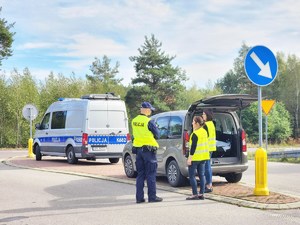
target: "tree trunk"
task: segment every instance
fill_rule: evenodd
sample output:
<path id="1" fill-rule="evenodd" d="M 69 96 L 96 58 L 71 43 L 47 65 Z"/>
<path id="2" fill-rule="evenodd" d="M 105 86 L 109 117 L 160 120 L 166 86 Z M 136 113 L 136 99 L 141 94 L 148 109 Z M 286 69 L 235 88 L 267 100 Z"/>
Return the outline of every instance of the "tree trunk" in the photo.
<path id="1" fill-rule="evenodd" d="M 295 122 L 296 127 L 295 128 L 295 138 L 298 138 L 299 136 L 299 118 L 298 120 L 299 112 L 299 94 L 300 90 L 299 92 L 298 82 L 296 82 L 296 103 Z"/>

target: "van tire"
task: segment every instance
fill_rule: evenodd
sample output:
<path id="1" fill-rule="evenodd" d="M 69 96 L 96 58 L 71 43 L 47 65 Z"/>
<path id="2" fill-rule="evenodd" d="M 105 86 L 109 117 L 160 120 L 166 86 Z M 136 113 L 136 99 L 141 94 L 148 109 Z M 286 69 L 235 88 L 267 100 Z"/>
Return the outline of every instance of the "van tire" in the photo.
<path id="1" fill-rule="evenodd" d="M 36 160 L 37 161 L 41 161 L 42 157 L 42 154 L 41 154 L 39 145 L 36 145 L 35 148 L 35 154 L 36 158 L 35 156 Z"/>
<path id="2" fill-rule="evenodd" d="M 240 181 L 242 177 L 242 173 L 230 173 L 228 174 L 227 174 L 224 176 L 226 180 L 230 183 L 236 183 Z"/>
<path id="3" fill-rule="evenodd" d="M 138 172 L 134 171 L 134 166 L 132 158 L 130 155 L 127 155 L 124 160 L 124 170 L 127 177 L 131 178 L 135 178 L 137 177 L 137 173 Z"/>
<path id="4" fill-rule="evenodd" d="M 78 157 L 77 159 L 75 155 L 74 148 L 71 146 L 70 145 L 67 149 L 67 160 L 69 164 L 77 164 L 78 160 Z"/>
<path id="5" fill-rule="evenodd" d="M 119 158 L 109 158 L 110 163 L 114 163 L 112 164 L 117 163 L 119 162 Z"/>
<path id="6" fill-rule="evenodd" d="M 178 165 L 176 161 L 174 160 L 171 160 L 167 166 L 166 170 L 166 174 L 169 184 L 173 187 L 178 187 L 183 186 L 186 182 L 187 179 L 181 173 Z"/>

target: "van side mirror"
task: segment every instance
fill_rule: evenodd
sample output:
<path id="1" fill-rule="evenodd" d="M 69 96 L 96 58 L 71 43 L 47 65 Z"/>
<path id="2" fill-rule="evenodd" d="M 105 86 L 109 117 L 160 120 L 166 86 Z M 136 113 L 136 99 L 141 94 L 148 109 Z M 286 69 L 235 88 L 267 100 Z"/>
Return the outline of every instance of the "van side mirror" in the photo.
<path id="1" fill-rule="evenodd" d="M 40 125 L 41 127 L 40 123 L 36 123 L 38 124 L 35 124 L 35 129 L 40 130 Z"/>

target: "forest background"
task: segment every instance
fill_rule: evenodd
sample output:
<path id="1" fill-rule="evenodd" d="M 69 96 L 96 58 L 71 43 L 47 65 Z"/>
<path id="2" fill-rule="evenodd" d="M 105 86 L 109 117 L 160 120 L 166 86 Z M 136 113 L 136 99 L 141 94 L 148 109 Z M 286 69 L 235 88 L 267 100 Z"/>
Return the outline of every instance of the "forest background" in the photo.
<path id="1" fill-rule="evenodd" d="M 188 76 L 183 69 L 172 64 L 176 56 L 171 56 L 164 52 L 161 42 L 153 34 L 149 37 L 145 36 L 145 41 L 138 50 L 138 55 L 129 57 L 133 63 L 136 74 L 129 85 L 122 85 L 122 79 L 118 74 L 119 62 L 113 64 L 107 55 L 95 56 L 95 60 L 91 64 L 89 74 L 85 74 L 85 79 L 79 78 L 74 72 L 70 77 L 63 74 L 55 74 L 50 71 L 48 77 L 44 80 L 38 80 L 31 75 L 30 68 L 16 68 L 8 74 L 1 70 L 1 62 L 12 55 L 13 33 L 12 29 L 14 24 L 0 18 L 0 147 L 26 147 L 30 136 L 29 122 L 23 118 L 22 109 L 27 104 L 34 104 L 40 112 L 34 123 L 40 122 L 48 106 L 62 97 L 69 98 L 79 98 L 83 95 L 94 93 L 100 93 L 113 92 L 124 100 L 127 106 L 129 121 L 138 114 L 141 102 L 148 101 L 156 107 L 156 113 L 165 111 L 187 109 L 192 102 L 214 95 L 223 94 L 249 94 L 257 96 L 257 87 L 249 81 L 244 70 L 244 59 L 250 47 L 243 42 L 231 69 L 220 79 L 216 83 L 208 82 L 205 88 L 199 88 L 195 82 L 191 87 L 185 87 Z M 300 59 L 294 54 L 286 55 L 282 52 L 277 52 L 276 56 L 278 63 L 278 74 L 275 80 L 269 85 L 262 88 L 263 99 L 272 99 L 277 101 L 268 116 L 268 142 L 273 143 L 285 143 L 299 140 L 299 117 Z M 250 142 L 256 143 L 258 139 L 258 114 L 256 102 L 242 112 L 242 124 L 247 133 L 247 137 Z M 199 81 L 206 75 L 199 72 Z"/>

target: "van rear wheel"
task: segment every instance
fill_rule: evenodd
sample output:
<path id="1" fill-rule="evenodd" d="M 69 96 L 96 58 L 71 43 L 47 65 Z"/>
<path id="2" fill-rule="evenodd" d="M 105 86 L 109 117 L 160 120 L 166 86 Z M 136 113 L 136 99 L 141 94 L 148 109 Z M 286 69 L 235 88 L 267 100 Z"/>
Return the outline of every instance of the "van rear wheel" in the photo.
<path id="1" fill-rule="evenodd" d="M 110 163 L 118 163 L 119 162 L 119 158 L 109 158 Z"/>
<path id="2" fill-rule="evenodd" d="M 75 155 L 74 148 L 71 146 L 70 145 L 67 149 L 67 160 L 69 164 L 77 164 L 78 160 L 78 157 L 77 159 Z"/>
<path id="3" fill-rule="evenodd" d="M 166 173 L 168 181 L 171 186 L 176 187 L 183 186 L 185 183 L 187 179 L 181 174 L 179 167 L 176 161 L 174 160 L 172 160 L 167 166 L 166 170 L 167 174 Z"/>
<path id="4" fill-rule="evenodd" d="M 224 176 L 226 180 L 230 183 L 236 183 L 240 181 L 242 177 L 242 173 L 230 173 L 228 174 L 227 174 Z"/>

